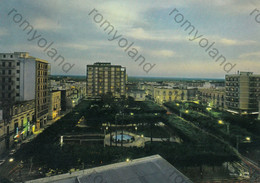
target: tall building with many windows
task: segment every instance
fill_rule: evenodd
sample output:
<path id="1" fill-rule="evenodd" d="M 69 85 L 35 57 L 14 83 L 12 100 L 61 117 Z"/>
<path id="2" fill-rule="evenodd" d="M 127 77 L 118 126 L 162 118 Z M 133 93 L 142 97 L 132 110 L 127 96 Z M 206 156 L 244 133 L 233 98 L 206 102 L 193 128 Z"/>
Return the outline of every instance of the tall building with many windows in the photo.
<path id="1" fill-rule="evenodd" d="M 35 106 L 35 115 L 34 119 L 36 122 L 36 129 L 38 129 L 42 126 L 47 122 L 48 110 L 48 89 L 48 77 L 50 68 L 48 62 L 44 60 L 30 56 L 28 52 L 16 52 L 12 53 L 0 53 L 0 96 L 1 108 L 6 108 L 8 110 L 13 104 L 20 103 L 27 101 L 34 100 Z M 4 118 L 8 114 L 4 113 Z"/>
<path id="2" fill-rule="evenodd" d="M 111 65 L 111 63 L 108 63 L 98 62 L 91 65 L 87 65 L 87 79 L 86 77 L 87 84 L 86 82 L 87 88 L 87 97 L 90 98 L 95 98 L 100 96 L 101 95 L 111 92 L 113 96 L 118 97 L 122 97 L 120 96 L 126 95 L 126 82 L 127 78 L 126 73 L 126 68 L 119 65 Z"/>
<path id="3" fill-rule="evenodd" d="M 225 85 L 226 93 L 226 106 L 229 111 L 242 114 L 257 114 L 258 112 L 258 101 L 257 99 L 259 95 L 260 97 L 260 75 L 253 74 L 252 72 L 238 72 L 237 74 L 227 75 L 226 76 L 226 87 Z"/>

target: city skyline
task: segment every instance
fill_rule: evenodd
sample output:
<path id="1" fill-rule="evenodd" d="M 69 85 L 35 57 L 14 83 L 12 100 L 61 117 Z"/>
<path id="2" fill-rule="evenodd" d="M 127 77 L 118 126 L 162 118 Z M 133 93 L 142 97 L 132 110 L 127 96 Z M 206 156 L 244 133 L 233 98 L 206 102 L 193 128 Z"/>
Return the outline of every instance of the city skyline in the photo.
<path id="1" fill-rule="evenodd" d="M 0 183 L 33 182 L 96 182 L 138 182 L 161 183 L 184 182 L 190 183 L 221 182 L 260 182 L 260 30 L 260 3 L 255 0 L 164 0 L 160 1 L 150 0 L 98 0 L 94 1 L 88 0 L 67 1 L 63 0 L 2 0 L 0 8 L 0 178 Z"/>
<path id="2" fill-rule="evenodd" d="M 247 71 L 258 73 L 260 53 L 257 49 L 259 45 L 259 24 L 255 18 L 258 12 L 252 13 L 257 7 L 254 2 L 232 1 L 215 1 L 209 2 L 192 0 L 187 2 L 173 1 L 156 2 L 152 3 L 133 1 L 122 2 L 118 5 L 117 1 L 96 2 L 86 1 L 70 2 L 70 6 L 65 5 L 62 1 L 49 2 L 49 3 L 25 1 L 21 2 L 3 1 L 1 8 L 1 14 L 2 18 L 0 32 L 0 38 L 4 46 L 1 52 L 28 52 L 33 56 L 45 59 L 52 65 L 52 75 L 86 75 L 84 66 L 98 62 L 109 62 L 127 67 L 129 76 L 196 78 L 223 78 L 227 74 L 233 74 L 238 71 Z M 197 36 L 208 40 L 208 45 L 215 42 L 214 47 L 224 56 L 227 62 L 237 65 L 229 73 L 225 72 L 221 63 L 210 58 L 200 44 L 199 39 L 192 41 L 195 31 L 191 35 L 174 19 L 177 12 L 169 16 L 174 8 L 188 21 L 196 28 Z M 148 73 L 144 72 L 143 67 L 139 66 L 140 62 L 135 62 L 119 45 L 118 39 L 113 40 L 114 32 L 105 31 L 94 17 L 96 13 L 102 14 L 103 19 L 109 21 L 118 35 L 127 40 L 129 44 L 133 42 L 134 47 L 145 59 L 147 63 L 156 64 L 154 68 Z M 67 61 L 62 65 L 49 57 L 46 51 L 37 44 L 40 38 L 43 38 L 48 41 L 48 45 L 53 42 L 52 47 Z M 29 35 L 21 24 L 24 20 L 28 21 L 33 27 L 35 32 L 33 41 L 33 32 Z M 75 66 L 68 71 L 68 66 L 65 73 L 63 66 L 68 63 Z M 98 11 L 90 15 L 88 14 L 94 9 Z M 23 18 L 19 23 L 19 16 L 13 17 L 18 14 Z M 15 7 L 15 11 L 8 15 Z M 136 8 L 130 10 L 131 6 Z"/>

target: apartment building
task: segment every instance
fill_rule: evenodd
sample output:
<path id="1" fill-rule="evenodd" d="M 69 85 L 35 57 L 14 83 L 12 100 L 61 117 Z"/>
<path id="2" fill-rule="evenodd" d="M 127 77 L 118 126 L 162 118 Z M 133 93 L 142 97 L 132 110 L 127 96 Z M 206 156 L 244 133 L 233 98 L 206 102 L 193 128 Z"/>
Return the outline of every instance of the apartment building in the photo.
<path id="1" fill-rule="evenodd" d="M 28 52 L 16 52 L 12 53 L 1 53 L 0 56 L 0 100 L 2 104 L 2 108 L 9 108 L 17 102 L 22 102 L 31 100 L 35 100 L 35 115 L 36 129 L 38 129 L 46 123 L 48 114 L 48 77 L 50 68 L 48 62 L 44 60 L 30 56 Z"/>
<path id="2" fill-rule="evenodd" d="M 177 87 L 155 87 L 154 90 L 154 99 L 156 103 L 163 104 L 164 102 L 177 101 L 186 101 L 195 100 L 196 94 L 197 89 L 195 88 L 189 88 L 191 89 L 185 88 L 184 89 Z"/>
<path id="3" fill-rule="evenodd" d="M 226 106 L 228 110 L 228 111 L 241 114 L 257 114 L 259 109 L 258 108 L 258 100 L 257 100 L 260 95 L 260 75 L 253 74 L 252 72 L 238 72 L 237 74 L 227 75 L 226 76 L 226 83 L 225 87 L 226 91 Z"/>
<path id="4" fill-rule="evenodd" d="M 124 95 L 125 97 L 126 93 L 126 82 L 127 78 L 126 73 L 126 68 L 119 65 L 111 65 L 111 63 L 98 62 L 91 65 L 87 65 L 87 79 L 86 77 L 87 84 L 86 82 L 87 90 L 87 97 L 90 98 L 97 98 L 104 94 L 108 93 L 112 93 L 113 96 L 118 98 Z"/>
<path id="5" fill-rule="evenodd" d="M 50 66 L 47 61 L 41 59 L 35 58 L 36 64 L 36 68 L 35 66 L 36 72 L 36 84 L 35 89 L 36 95 L 35 100 L 36 98 L 36 107 L 35 111 L 37 128 L 38 129 L 42 128 L 47 122 L 48 113 L 49 105 L 49 83 L 48 79 L 50 71 Z"/>
<path id="6" fill-rule="evenodd" d="M 210 107 L 214 107 L 220 109 L 224 109 L 225 105 L 225 88 L 199 88 L 198 91 L 198 100 L 203 104 L 205 104 Z"/>

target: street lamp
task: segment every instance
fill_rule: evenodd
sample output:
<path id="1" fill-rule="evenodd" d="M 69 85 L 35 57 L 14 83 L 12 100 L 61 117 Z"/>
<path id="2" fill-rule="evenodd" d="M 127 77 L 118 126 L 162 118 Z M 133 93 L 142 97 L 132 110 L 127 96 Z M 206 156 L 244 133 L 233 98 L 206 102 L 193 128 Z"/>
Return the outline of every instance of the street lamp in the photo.
<path id="1" fill-rule="evenodd" d="M 106 131 L 110 128 L 107 127 L 105 128 L 104 129 L 104 135 L 106 135 Z"/>
<path id="2" fill-rule="evenodd" d="M 251 138 L 250 137 L 246 137 L 245 139 L 247 142 L 251 142 Z"/>
<path id="3" fill-rule="evenodd" d="M 104 127 L 104 148 L 105 146 L 106 131 L 108 130 L 108 125 L 105 129 Z M 110 143 L 111 141 L 111 132 L 110 134 Z"/>
<path id="4" fill-rule="evenodd" d="M 137 126 L 135 128 L 137 134 L 137 132 L 138 127 Z"/>
<path id="5" fill-rule="evenodd" d="M 230 123 L 226 122 L 225 123 L 221 120 L 218 120 L 218 124 L 222 125 L 226 125 L 227 129 L 227 134 L 231 133 L 229 131 L 229 129 Z"/>
<path id="6" fill-rule="evenodd" d="M 181 109 L 179 110 L 180 114 L 180 117 L 182 117 L 182 114 L 184 110 L 184 106 L 186 109 L 187 107 L 183 105 L 185 105 L 185 103 L 181 103 Z M 185 110 L 185 113 L 188 114 L 189 112 L 189 110 Z M 175 104 L 178 106 L 180 105 Z"/>
<path id="7" fill-rule="evenodd" d="M 251 137 L 248 137 L 248 136 L 244 138 L 244 141 L 242 141 L 240 140 L 238 134 L 236 137 L 236 147 L 238 152 L 239 148 L 239 143 L 243 142 L 246 143 L 250 143 L 251 141 Z"/>
<path id="8" fill-rule="evenodd" d="M 219 120 L 218 123 L 220 124 L 224 124 L 222 120 Z"/>
<path id="9" fill-rule="evenodd" d="M 13 162 L 14 160 L 15 159 L 11 158 L 10 157 L 9 162 Z"/>

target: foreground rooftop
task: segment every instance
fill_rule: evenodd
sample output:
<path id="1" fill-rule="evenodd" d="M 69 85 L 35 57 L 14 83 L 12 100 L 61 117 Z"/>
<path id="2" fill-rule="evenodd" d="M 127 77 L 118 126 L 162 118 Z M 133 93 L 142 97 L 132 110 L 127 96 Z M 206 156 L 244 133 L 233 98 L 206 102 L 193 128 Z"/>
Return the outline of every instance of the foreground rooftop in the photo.
<path id="1" fill-rule="evenodd" d="M 168 162 L 159 155 L 155 155 L 151 156 L 134 160 L 131 160 L 127 162 L 118 163 L 79 171 L 50 177 L 27 181 L 27 183 L 91 183 L 95 182 L 110 183 L 172 183 L 176 182 L 189 183 L 193 183 L 175 168 Z"/>

